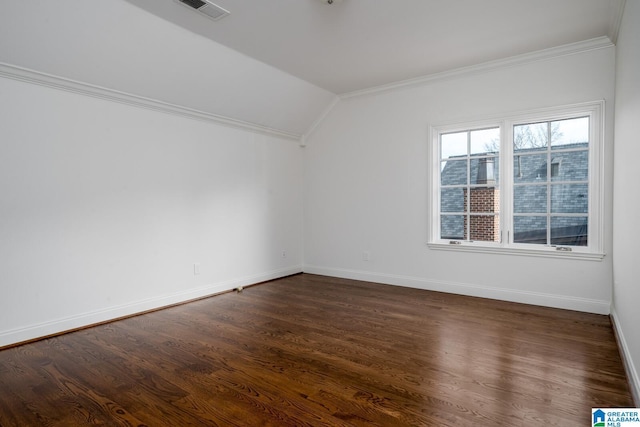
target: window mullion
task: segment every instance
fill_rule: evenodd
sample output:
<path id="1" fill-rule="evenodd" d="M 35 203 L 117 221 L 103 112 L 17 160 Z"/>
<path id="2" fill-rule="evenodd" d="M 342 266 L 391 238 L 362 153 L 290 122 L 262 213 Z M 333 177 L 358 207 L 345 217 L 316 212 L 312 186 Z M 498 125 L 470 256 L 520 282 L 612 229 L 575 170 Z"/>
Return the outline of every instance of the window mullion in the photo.
<path id="1" fill-rule="evenodd" d="M 512 237 L 513 211 L 513 193 L 514 189 L 513 174 L 513 124 L 509 122 L 501 123 L 501 140 L 499 157 L 501 179 L 500 177 L 501 205 L 500 207 L 501 211 L 501 242 L 503 246 L 510 246 Z"/>
<path id="2" fill-rule="evenodd" d="M 466 161 L 467 171 L 466 194 L 466 211 L 465 215 L 466 219 L 466 231 L 465 240 L 471 241 L 471 189 L 470 185 L 471 179 L 471 160 L 470 156 L 471 150 L 471 131 L 467 131 L 467 152 Z"/>
<path id="3" fill-rule="evenodd" d="M 552 199 L 551 194 L 552 190 L 551 179 L 551 163 L 552 159 L 551 152 L 551 122 L 547 122 L 547 145 L 546 149 L 547 153 L 546 167 L 547 171 L 546 175 L 547 185 L 547 227 L 546 232 L 547 230 L 547 245 L 551 245 L 551 207 Z"/>

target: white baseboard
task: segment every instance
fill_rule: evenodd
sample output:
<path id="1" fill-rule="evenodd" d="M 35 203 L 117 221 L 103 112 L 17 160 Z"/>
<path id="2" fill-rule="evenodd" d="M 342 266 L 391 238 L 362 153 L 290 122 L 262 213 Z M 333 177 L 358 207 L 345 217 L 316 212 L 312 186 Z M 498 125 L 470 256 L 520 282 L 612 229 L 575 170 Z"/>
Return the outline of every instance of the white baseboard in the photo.
<path id="1" fill-rule="evenodd" d="M 618 316 L 614 306 L 612 304 L 611 311 L 611 315 L 610 315 L 623 362 L 633 397 L 635 407 L 640 407 L 640 379 L 626 341 L 625 336 L 622 330 Z"/>
<path id="2" fill-rule="evenodd" d="M 302 266 L 296 266 L 216 283 L 185 291 L 150 298 L 143 300 L 59 319 L 6 331 L 0 331 L 0 347 L 11 345 L 27 341 L 62 333 L 124 317 L 131 316 L 151 310 L 158 309 L 235 289 L 240 286 L 246 286 L 302 272 Z"/>
<path id="3" fill-rule="evenodd" d="M 439 281 L 415 277 L 384 274 L 362 271 L 305 265 L 303 269 L 305 273 L 315 274 L 401 286 L 436 291 L 493 299 L 557 308 L 607 315 L 610 313 L 610 301 L 605 301 L 551 294 L 515 290 L 475 285 L 471 284 Z"/>

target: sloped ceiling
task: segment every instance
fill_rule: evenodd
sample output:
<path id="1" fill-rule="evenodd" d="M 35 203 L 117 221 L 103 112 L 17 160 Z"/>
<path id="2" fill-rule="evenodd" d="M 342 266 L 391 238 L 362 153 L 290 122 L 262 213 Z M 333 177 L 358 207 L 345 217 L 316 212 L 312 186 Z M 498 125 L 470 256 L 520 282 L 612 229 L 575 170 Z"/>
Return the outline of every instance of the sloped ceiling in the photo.
<path id="1" fill-rule="evenodd" d="M 26 68 L 40 72 L 226 117 L 294 134 L 303 134 L 335 97 L 332 93 L 257 60 L 170 23 L 122 0 L 95 1 L 79 0 L 35 0 L 31 1 L 4 2 L 0 19 L 0 62 Z"/>
<path id="2" fill-rule="evenodd" d="M 170 0 L 126 0 L 160 17 L 273 66 L 334 93 L 341 94 L 444 71 L 608 35 L 614 41 L 621 9 L 621 0 L 535 0 L 525 1 L 503 0 L 343 0 L 330 5 L 321 0 L 212 0 L 232 12 L 229 16 L 215 23 Z"/>
<path id="3" fill-rule="evenodd" d="M 331 5 L 319 0 L 215 0 L 232 14 L 218 21 L 209 20 L 173 0 L 32 0 L 4 2 L 0 20 L 0 62 L 34 70 L 253 124 L 295 135 L 304 135 L 336 99 L 337 95 L 561 45 L 606 36 L 615 41 L 623 0 L 547 0 L 525 1 L 501 0 L 343 0 Z"/>

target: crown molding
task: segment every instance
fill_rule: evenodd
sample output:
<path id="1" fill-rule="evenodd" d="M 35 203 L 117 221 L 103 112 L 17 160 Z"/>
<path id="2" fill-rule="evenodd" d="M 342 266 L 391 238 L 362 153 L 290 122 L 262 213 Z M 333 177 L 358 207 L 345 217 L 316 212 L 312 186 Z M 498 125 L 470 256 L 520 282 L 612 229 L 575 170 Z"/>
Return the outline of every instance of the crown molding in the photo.
<path id="1" fill-rule="evenodd" d="M 340 96 L 335 96 L 331 103 L 325 109 L 318 118 L 317 118 L 304 135 L 301 136 L 300 141 L 300 146 L 305 147 L 309 138 L 315 131 L 317 127 L 321 124 L 340 101 Z"/>
<path id="2" fill-rule="evenodd" d="M 608 36 L 613 44 L 617 44 L 618 37 L 626 4 L 626 0 L 612 0 L 614 3 L 613 10 L 610 18 Z"/>
<path id="3" fill-rule="evenodd" d="M 0 62 L 0 77 L 29 83 L 64 91 L 132 106 L 208 122 L 270 136 L 273 136 L 290 140 L 300 141 L 302 135 L 272 128 L 187 107 L 123 92 L 86 83 L 49 74 L 9 64 Z"/>
<path id="4" fill-rule="evenodd" d="M 608 37 L 603 36 L 596 38 L 546 49 L 465 67 L 405 80 L 361 90 L 345 93 L 339 95 L 340 99 L 346 99 L 376 94 L 382 92 L 395 90 L 413 86 L 420 86 L 459 77 L 468 76 L 525 64 L 553 59 L 557 58 L 606 48 L 615 46 Z"/>

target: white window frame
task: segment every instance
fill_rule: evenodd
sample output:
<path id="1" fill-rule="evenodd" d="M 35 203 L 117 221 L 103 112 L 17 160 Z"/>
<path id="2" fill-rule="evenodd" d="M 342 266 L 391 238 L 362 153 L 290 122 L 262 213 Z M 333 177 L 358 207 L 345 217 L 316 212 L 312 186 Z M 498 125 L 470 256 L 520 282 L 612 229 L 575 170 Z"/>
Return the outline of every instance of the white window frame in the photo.
<path id="1" fill-rule="evenodd" d="M 604 204 L 603 199 L 604 165 L 604 101 L 593 102 L 528 111 L 487 119 L 430 126 L 429 151 L 429 204 L 428 245 L 431 249 L 491 253 L 503 253 L 517 255 L 596 260 L 601 260 L 604 256 Z M 518 125 L 589 116 L 589 163 L 588 184 L 589 188 L 588 205 L 588 246 L 567 246 L 515 243 L 513 235 L 513 197 L 514 193 L 513 170 L 513 127 Z M 501 195 L 500 206 L 500 232 L 502 237 L 500 242 L 475 241 L 440 239 L 440 138 L 442 134 L 488 128 L 500 127 L 499 183 Z"/>

